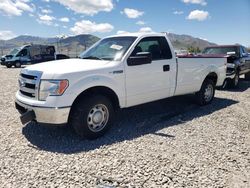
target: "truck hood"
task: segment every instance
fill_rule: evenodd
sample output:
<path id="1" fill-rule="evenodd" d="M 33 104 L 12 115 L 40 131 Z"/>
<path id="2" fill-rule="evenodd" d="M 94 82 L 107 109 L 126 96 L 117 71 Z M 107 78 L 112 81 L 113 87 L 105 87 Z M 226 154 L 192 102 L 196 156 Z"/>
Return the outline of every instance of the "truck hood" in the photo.
<path id="1" fill-rule="evenodd" d="M 51 61 L 47 62 L 33 65 L 26 67 L 25 69 L 33 71 L 40 71 L 47 74 L 53 75 L 60 74 L 64 74 L 78 72 L 82 72 L 94 70 L 102 69 L 109 66 L 110 61 L 100 60 L 79 59 L 63 59 L 65 60 L 61 60 Z"/>

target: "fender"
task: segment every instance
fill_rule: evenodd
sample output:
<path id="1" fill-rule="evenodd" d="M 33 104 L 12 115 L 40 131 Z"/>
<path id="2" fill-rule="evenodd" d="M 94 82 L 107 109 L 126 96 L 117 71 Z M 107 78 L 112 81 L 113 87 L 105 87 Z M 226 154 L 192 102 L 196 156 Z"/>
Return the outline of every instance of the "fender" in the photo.
<path id="1" fill-rule="evenodd" d="M 126 102 L 125 97 L 125 88 L 124 81 L 122 78 L 122 77 L 114 79 L 114 78 L 102 75 L 90 75 L 92 76 L 85 77 L 72 84 L 71 85 L 67 90 L 71 92 L 66 94 L 72 96 L 70 97 L 72 101 L 69 103 L 73 104 L 74 100 L 83 92 L 90 88 L 99 86 L 106 87 L 114 91 L 114 93 L 118 96 L 119 104 L 120 108 L 125 107 Z"/>

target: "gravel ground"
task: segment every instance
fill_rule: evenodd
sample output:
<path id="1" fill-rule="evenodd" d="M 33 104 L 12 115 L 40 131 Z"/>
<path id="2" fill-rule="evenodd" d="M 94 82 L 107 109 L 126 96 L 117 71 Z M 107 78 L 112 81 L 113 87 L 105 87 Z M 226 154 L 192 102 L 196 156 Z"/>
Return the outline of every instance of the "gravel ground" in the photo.
<path id="1" fill-rule="evenodd" d="M 103 137 L 94 141 L 82 140 L 73 133 L 70 128 L 44 127 L 31 123 L 25 126 L 21 125 L 18 114 L 14 107 L 15 92 L 17 91 L 17 79 L 20 69 L 7 69 L 1 66 L 0 73 L 0 187 L 96 187 L 100 188 L 111 187 L 250 187 L 250 82 L 242 81 L 239 90 L 223 91 L 217 91 L 215 100 L 211 105 L 200 107 L 194 104 L 194 96 L 182 96 L 164 100 L 124 110 L 117 114 L 118 118 L 113 128 Z"/>

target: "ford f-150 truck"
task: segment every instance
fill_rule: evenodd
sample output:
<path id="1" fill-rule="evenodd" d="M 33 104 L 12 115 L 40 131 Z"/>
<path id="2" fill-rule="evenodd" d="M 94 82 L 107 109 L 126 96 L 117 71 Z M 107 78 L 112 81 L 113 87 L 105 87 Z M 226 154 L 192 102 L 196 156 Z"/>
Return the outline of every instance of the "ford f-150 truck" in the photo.
<path id="1" fill-rule="evenodd" d="M 239 83 L 239 76 L 245 74 L 245 78 L 246 80 L 250 80 L 250 55 L 249 55 L 247 50 L 244 46 L 238 45 L 218 45 L 216 46 L 211 46 L 204 49 L 203 54 L 210 55 L 228 55 L 227 74 L 227 80 L 228 86 L 233 88 L 238 87 Z"/>
<path id="2" fill-rule="evenodd" d="M 195 57 L 192 58 L 188 57 L 176 58 L 174 50 L 169 40 L 165 34 L 157 33 L 139 33 L 113 36 L 102 39 L 81 55 L 80 59 L 70 59 L 33 65 L 21 70 L 19 81 L 19 90 L 16 94 L 16 108 L 21 114 L 21 120 L 24 125 L 31 121 L 35 121 L 41 124 L 58 125 L 63 125 L 68 124 L 72 126 L 78 135 L 91 139 L 96 138 L 104 134 L 111 125 L 117 108 L 125 108 L 157 100 L 174 96 L 195 93 L 200 106 L 208 104 L 213 100 L 215 91 L 215 86 L 221 86 L 225 79 L 227 58 L 219 56 Z"/>

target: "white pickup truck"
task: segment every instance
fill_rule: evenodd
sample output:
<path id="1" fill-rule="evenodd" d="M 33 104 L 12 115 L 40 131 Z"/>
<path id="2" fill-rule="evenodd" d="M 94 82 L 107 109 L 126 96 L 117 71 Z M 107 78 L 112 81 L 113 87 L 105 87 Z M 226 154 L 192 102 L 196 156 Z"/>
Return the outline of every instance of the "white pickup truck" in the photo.
<path id="1" fill-rule="evenodd" d="M 125 108 L 157 100 L 174 96 L 195 93 L 197 100 L 200 105 L 205 105 L 209 103 L 213 100 L 216 86 L 221 86 L 225 79 L 227 58 L 223 57 L 210 56 L 202 57 L 203 56 L 195 57 L 184 56 L 178 59 L 175 55 L 174 50 L 168 38 L 162 33 L 138 33 L 136 34 L 117 35 L 102 39 L 81 55 L 80 59 L 70 59 L 48 62 L 35 65 L 29 66 L 21 70 L 19 81 L 19 90 L 16 94 L 16 108 L 21 114 L 21 120 L 24 125 L 31 121 L 35 121 L 41 124 L 58 125 L 71 124 L 78 135 L 91 139 L 96 138 L 104 134 L 110 126 L 115 115 L 115 109 L 120 108 Z"/>

